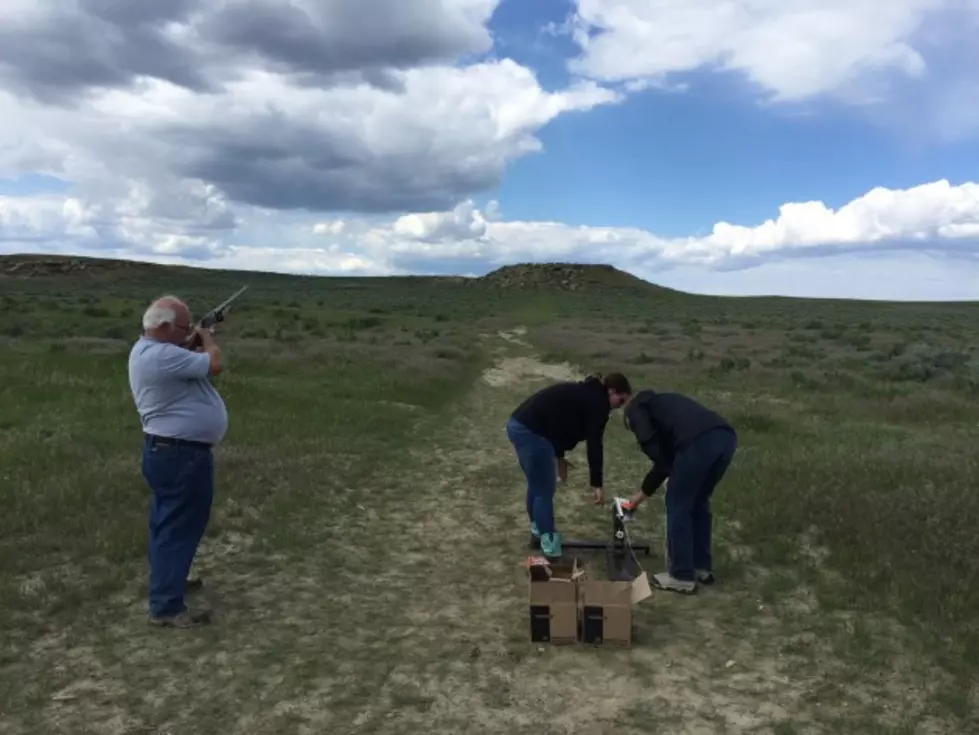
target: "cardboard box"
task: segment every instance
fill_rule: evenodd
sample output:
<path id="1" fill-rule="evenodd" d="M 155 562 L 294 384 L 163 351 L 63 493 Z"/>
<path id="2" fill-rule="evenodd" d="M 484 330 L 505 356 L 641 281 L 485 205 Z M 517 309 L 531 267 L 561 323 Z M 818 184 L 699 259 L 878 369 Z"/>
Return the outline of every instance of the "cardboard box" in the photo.
<path id="1" fill-rule="evenodd" d="M 581 610 L 581 643 L 596 645 L 607 644 L 631 647 L 633 627 L 633 605 L 645 597 L 641 594 L 643 583 L 649 588 L 644 574 L 635 581 L 583 580 L 579 586 L 579 595 Z"/>
<path id="2" fill-rule="evenodd" d="M 632 581 L 591 580 L 578 557 L 565 564 L 549 563 L 542 557 L 530 557 L 527 562 L 529 581 L 529 605 L 531 636 L 531 642 L 559 644 L 580 643 L 631 646 L 633 626 L 633 607 L 652 594 L 645 571 Z"/>
<path id="3" fill-rule="evenodd" d="M 535 642 L 558 644 L 577 643 L 579 636 L 578 583 L 584 573 L 576 557 L 569 563 L 548 563 L 542 558 L 532 558 L 528 560 L 529 584 L 529 609 L 531 640 Z"/>

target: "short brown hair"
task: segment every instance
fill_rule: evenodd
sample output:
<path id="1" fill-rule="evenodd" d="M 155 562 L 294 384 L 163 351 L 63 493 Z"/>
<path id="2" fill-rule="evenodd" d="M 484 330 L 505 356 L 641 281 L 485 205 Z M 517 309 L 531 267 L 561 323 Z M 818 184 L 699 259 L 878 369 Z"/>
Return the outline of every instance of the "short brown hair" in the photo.
<path id="1" fill-rule="evenodd" d="M 631 395 L 632 391 L 631 384 L 625 375 L 619 372 L 615 372 L 604 375 L 599 372 L 595 372 L 588 375 L 586 379 L 597 380 L 601 382 L 605 388 L 612 390 L 621 395 Z"/>
<path id="2" fill-rule="evenodd" d="M 631 395 L 632 389 L 630 382 L 623 373 L 614 372 L 604 376 L 603 383 L 606 387 L 621 395 Z"/>

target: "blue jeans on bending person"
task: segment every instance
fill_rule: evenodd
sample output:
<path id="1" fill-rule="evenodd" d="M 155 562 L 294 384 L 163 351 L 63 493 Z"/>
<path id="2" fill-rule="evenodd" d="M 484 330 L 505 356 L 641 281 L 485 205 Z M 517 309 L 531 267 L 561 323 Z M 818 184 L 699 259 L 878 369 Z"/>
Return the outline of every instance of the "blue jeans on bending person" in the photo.
<path id="1" fill-rule="evenodd" d="M 149 565 L 149 614 L 154 617 L 174 616 L 186 610 L 185 600 L 187 577 L 210 518 L 214 492 L 213 455 L 208 446 L 159 440 L 146 436 L 143 442 L 142 471 L 152 493 L 150 506 L 148 555 Z"/>
<path id="2" fill-rule="evenodd" d="M 737 435 L 732 429 L 717 428 L 704 433 L 677 455 L 668 482 L 665 500 L 667 524 L 667 547 L 669 558 L 669 573 L 676 580 L 695 581 L 697 573 L 713 572 L 711 499 L 715 489 L 730 465 L 737 448 Z"/>
<path id="3" fill-rule="evenodd" d="M 553 445 L 546 439 L 528 429 L 512 417 L 507 424 L 507 435 L 515 450 L 521 468 L 527 480 L 526 503 L 528 518 L 542 536 L 555 533 L 554 506 L 553 502 L 557 484 L 556 454 Z"/>

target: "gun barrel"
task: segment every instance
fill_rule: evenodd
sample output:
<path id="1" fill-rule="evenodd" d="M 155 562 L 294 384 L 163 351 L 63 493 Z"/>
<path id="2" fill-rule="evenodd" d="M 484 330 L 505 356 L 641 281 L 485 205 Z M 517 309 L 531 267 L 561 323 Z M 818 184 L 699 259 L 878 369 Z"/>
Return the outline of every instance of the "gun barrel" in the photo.
<path id="1" fill-rule="evenodd" d="M 247 289 L 248 285 L 243 286 L 234 294 L 214 310 L 215 313 L 220 313 L 225 309 L 239 296 Z"/>
<path id="2" fill-rule="evenodd" d="M 206 314 L 199 322 L 199 326 L 205 328 L 210 327 L 219 322 L 223 321 L 225 312 L 233 301 L 241 295 L 249 287 L 245 285 L 229 298 L 221 304 Z"/>

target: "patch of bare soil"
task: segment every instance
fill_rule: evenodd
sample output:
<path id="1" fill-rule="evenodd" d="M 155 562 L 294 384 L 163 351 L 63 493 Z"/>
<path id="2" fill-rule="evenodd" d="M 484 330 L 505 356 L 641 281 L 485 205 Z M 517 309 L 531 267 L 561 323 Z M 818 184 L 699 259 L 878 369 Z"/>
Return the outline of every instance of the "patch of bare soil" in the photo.
<path id="1" fill-rule="evenodd" d="M 481 377 L 484 382 L 495 387 L 500 387 L 525 382 L 530 378 L 545 379 L 555 381 L 574 380 L 582 378 L 580 371 L 573 366 L 565 363 L 559 364 L 546 364 L 533 357 L 520 356 L 504 358 L 491 368 L 485 371 Z"/>
<path id="2" fill-rule="evenodd" d="M 525 347 L 530 347 L 529 343 L 522 339 L 527 334 L 527 330 L 524 326 L 519 326 L 509 330 L 500 330 L 497 334 L 497 336 L 507 342 Z"/>

